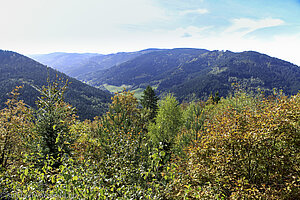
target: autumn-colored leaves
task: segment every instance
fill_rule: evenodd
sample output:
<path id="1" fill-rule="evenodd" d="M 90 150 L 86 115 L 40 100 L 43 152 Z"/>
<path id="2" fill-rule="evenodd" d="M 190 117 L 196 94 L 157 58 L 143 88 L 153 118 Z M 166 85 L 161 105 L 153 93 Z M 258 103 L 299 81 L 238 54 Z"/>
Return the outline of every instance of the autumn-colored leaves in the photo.
<path id="1" fill-rule="evenodd" d="M 213 109 L 218 109 L 217 114 L 205 122 L 205 128 L 204 132 L 198 132 L 201 137 L 196 146 L 189 149 L 189 157 L 185 162 L 189 163 L 187 172 L 182 177 L 186 185 L 191 185 L 187 195 L 192 198 L 203 198 L 208 195 L 211 198 L 223 198 L 238 199 L 242 198 L 291 199 L 300 195 L 299 185 L 300 145 L 299 140 L 300 136 L 299 127 L 300 98 L 299 94 L 289 98 L 285 96 L 280 96 L 268 99 L 267 98 L 247 96 L 246 94 L 240 94 L 230 98 L 224 99 Z M 240 98 L 244 98 L 242 102 Z"/>
<path id="2" fill-rule="evenodd" d="M 226 98 L 217 98 L 217 101 L 196 102 L 179 105 L 174 96 L 168 94 L 156 105 L 157 97 L 150 98 L 141 105 L 148 105 L 148 100 L 153 100 L 149 106 L 141 106 L 132 92 L 126 90 L 116 93 L 106 114 L 91 121 L 78 121 L 74 115 L 74 109 L 62 101 L 63 90 L 56 84 L 43 90 L 45 94 L 39 101 L 39 109 L 35 114 L 21 101 L 17 101 L 17 90 L 12 92 L 12 98 L 8 100 L 7 107 L 0 111 L 0 162 L 1 168 L 0 187 L 2 194 L 12 194 L 24 199 L 30 195 L 34 197 L 57 195 L 63 199 L 86 199 L 90 198 L 107 199 L 300 199 L 300 180 L 299 176 L 300 156 L 300 94 L 290 97 L 280 94 L 273 97 L 265 97 L 261 95 L 252 95 L 239 91 Z M 153 95 L 152 91 L 148 88 L 148 94 Z M 47 141 L 53 136 L 55 140 Z"/>
<path id="3" fill-rule="evenodd" d="M 10 98 L 6 103 L 7 107 L 1 110 L 0 111 L 0 171 L 5 169 L 9 166 L 21 162 L 20 157 L 21 152 L 26 151 L 27 147 L 27 143 L 32 136 L 31 131 L 32 125 L 31 121 L 32 117 L 31 112 L 25 105 L 23 101 L 19 101 L 18 98 L 19 93 L 17 92 L 23 87 L 16 87 L 11 93 Z"/>

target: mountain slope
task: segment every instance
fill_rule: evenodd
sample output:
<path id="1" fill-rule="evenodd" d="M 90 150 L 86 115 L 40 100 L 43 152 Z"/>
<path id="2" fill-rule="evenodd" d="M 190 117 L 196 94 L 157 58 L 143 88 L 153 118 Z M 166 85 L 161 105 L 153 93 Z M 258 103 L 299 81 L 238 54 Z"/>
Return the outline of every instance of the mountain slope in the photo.
<path id="1" fill-rule="evenodd" d="M 47 65 L 56 69 L 59 71 L 63 72 L 72 77 L 78 78 L 80 76 L 86 73 L 90 73 L 96 71 L 106 69 L 130 60 L 135 58 L 141 55 L 154 51 L 158 51 L 160 49 L 147 49 L 142 51 L 130 52 L 121 52 L 113 54 L 104 55 L 100 54 L 91 54 L 85 53 L 87 54 L 69 53 L 57 53 L 34 55 L 29 56 L 35 60 L 43 64 Z"/>
<path id="2" fill-rule="evenodd" d="M 79 79 L 88 82 L 92 85 L 98 86 L 107 83 L 113 85 L 133 85 L 153 83 L 158 82 L 168 76 L 172 71 L 183 63 L 187 62 L 197 56 L 208 51 L 201 49 L 174 49 L 172 50 L 164 50 L 147 53 L 119 65 L 106 70 L 101 70 L 79 76 Z"/>
<path id="3" fill-rule="evenodd" d="M 87 62 L 92 57 L 98 56 L 102 56 L 101 54 L 91 53 L 74 53 L 54 52 L 56 53 L 44 54 L 37 54 L 29 55 L 29 57 L 43 64 L 58 70 L 59 71 L 68 74 L 75 68 Z"/>
<path id="4" fill-rule="evenodd" d="M 230 91 L 232 82 L 238 82 L 246 89 L 254 89 L 259 87 L 268 93 L 274 88 L 281 89 L 288 94 L 296 94 L 300 88 L 300 68 L 297 66 L 285 61 L 252 51 L 237 53 L 226 51 L 211 51 L 200 49 L 172 49 L 147 53 L 117 66 L 111 67 L 110 69 L 98 71 L 80 76 L 80 79 L 87 82 L 92 85 L 97 86 L 105 84 L 117 86 L 126 85 L 130 85 L 133 89 L 144 88 L 149 84 L 156 87 L 159 93 L 172 92 L 177 96 L 179 100 L 189 100 L 208 97 L 210 93 L 218 92 L 223 96 L 227 95 Z"/>
<path id="5" fill-rule="evenodd" d="M 35 88 L 36 86 L 41 87 L 47 84 L 47 77 L 49 76 L 51 81 L 55 79 L 56 75 L 64 80 L 68 80 L 71 82 L 65 95 L 65 100 L 72 105 L 77 108 L 80 119 L 91 118 L 101 114 L 106 111 L 108 102 L 110 102 L 111 95 L 103 91 L 82 83 L 74 78 L 71 78 L 62 73 L 47 67 L 29 58 L 14 52 L 0 50 L 0 106 L 3 107 L 9 93 L 15 86 L 24 85 L 24 88 L 22 89 L 20 98 L 24 100 L 27 104 L 34 107 L 35 106 L 35 102 L 39 93 Z"/>

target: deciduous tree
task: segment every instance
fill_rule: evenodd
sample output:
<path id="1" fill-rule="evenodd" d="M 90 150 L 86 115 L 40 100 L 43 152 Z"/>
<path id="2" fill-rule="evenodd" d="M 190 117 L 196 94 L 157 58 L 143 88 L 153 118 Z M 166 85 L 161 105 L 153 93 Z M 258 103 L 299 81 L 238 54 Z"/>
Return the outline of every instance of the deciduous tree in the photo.
<path id="1" fill-rule="evenodd" d="M 168 94 L 159 104 L 157 115 L 155 119 L 155 123 L 151 123 L 149 127 L 149 135 L 153 142 L 155 146 L 157 146 L 162 145 L 167 157 L 170 156 L 173 146 L 174 148 L 175 141 L 180 129 L 183 124 L 183 119 L 181 110 L 178 102 L 175 97 L 170 94 Z"/>
<path id="2" fill-rule="evenodd" d="M 6 105 L 7 107 L 1 110 L 0 111 L 0 169 L 6 169 L 9 165 L 14 164 L 16 165 L 21 158 L 21 152 L 25 152 L 28 146 L 27 146 L 30 136 L 32 136 L 31 131 L 32 126 L 31 119 L 31 113 L 30 109 L 26 106 L 22 100 L 18 100 L 19 93 L 18 92 L 21 87 L 16 87 L 11 93 L 11 98 L 7 100 Z"/>

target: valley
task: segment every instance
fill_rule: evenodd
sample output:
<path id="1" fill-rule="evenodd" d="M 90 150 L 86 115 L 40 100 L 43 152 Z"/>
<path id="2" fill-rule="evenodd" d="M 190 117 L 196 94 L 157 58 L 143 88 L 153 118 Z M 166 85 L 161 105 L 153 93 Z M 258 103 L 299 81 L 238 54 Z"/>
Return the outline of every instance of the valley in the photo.
<path id="1" fill-rule="evenodd" d="M 222 96 L 227 96 L 231 91 L 231 83 L 239 83 L 245 90 L 252 91 L 261 90 L 267 94 L 271 94 L 274 88 L 278 90 L 282 90 L 289 95 L 296 94 L 300 87 L 300 67 L 293 64 L 261 53 L 250 51 L 241 52 L 237 53 L 229 51 L 211 51 L 203 49 L 180 48 L 178 49 L 147 49 L 142 51 L 104 55 L 98 55 L 88 58 L 84 57 L 81 61 L 82 64 L 71 69 L 68 64 L 64 63 L 60 65 L 61 70 L 81 81 L 95 87 L 105 89 L 111 92 L 121 91 L 123 87 L 137 92 L 138 97 L 148 84 L 155 88 L 157 93 L 162 96 L 170 92 L 174 94 L 180 101 L 190 101 L 202 99 L 207 99 L 210 94 L 218 92 Z M 45 61 L 43 64 L 55 65 L 55 59 L 51 59 L 50 55 L 43 55 Z M 70 53 L 65 56 L 72 56 Z M 94 61 L 98 59 L 98 63 Z"/>

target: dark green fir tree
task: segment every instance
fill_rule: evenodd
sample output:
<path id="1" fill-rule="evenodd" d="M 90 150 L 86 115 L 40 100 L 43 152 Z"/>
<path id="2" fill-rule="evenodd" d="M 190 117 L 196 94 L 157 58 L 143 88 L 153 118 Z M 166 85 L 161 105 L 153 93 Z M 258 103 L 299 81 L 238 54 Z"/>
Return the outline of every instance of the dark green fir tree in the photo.
<path id="1" fill-rule="evenodd" d="M 140 101 L 143 108 L 151 110 L 150 111 L 149 119 L 152 121 L 155 118 L 157 111 L 158 106 L 157 103 L 159 99 L 156 95 L 155 92 L 152 87 L 148 85 L 146 89 L 144 90 Z"/>

